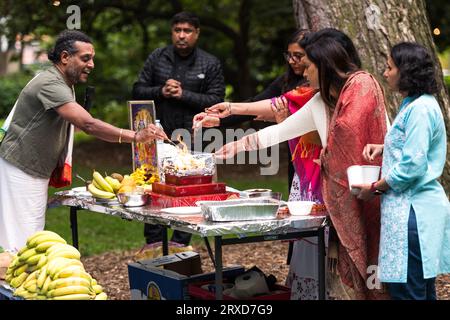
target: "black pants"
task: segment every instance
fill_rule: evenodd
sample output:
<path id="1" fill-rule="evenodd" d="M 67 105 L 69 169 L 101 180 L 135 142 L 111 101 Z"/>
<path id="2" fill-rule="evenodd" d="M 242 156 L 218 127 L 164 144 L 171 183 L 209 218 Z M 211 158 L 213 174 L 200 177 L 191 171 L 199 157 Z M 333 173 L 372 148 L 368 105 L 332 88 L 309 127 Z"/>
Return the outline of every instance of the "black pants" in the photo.
<path id="1" fill-rule="evenodd" d="M 424 279 L 421 253 L 416 220 L 414 209 L 411 207 L 408 223 L 408 266 L 407 283 L 387 283 L 388 290 L 392 300 L 436 300 L 435 278 Z"/>
<path id="2" fill-rule="evenodd" d="M 149 244 L 157 242 L 162 241 L 162 232 L 164 227 L 159 225 L 145 224 L 144 227 L 144 235 L 146 239 L 146 243 Z M 184 232 L 175 230 L 172 235 L 171 241 L 183 244 L 186 246 L 190 244 L 189 243 L 191 239 L 191 234 L 189 233 Z"/>

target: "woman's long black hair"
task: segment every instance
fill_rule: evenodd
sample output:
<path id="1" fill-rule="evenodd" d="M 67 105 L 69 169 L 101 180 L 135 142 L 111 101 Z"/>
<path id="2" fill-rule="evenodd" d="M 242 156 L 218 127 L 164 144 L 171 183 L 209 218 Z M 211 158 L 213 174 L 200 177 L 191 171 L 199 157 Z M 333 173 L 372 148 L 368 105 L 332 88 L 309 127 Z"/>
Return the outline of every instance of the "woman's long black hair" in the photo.
<path id="1" fill-rule="evenodd" d="M 332 108 L 336 106 L 337 100 L 340 93 L 348 78 L 351 74 L 359 69 L 340 42 L 330 37 L 320 37 L 315 41 L 308 44 L 305 48 L 308 59 L 317 66 L 321 97 L 328 106 Z"/>
<path id="2" fill-rule="evenodd" d="M 436 80 L 435 65 L 430 53 L 425 47 L 416 43 L 408 42 L 403 42 L 394 46 L 391 50 L 391 58 L 399 70 L 400 76 L 398 86 L 400 92 L 405 92 L 410 96 L 419 96 L 423 94 L 433 94 L 438 92 L 438 88 Z"/>

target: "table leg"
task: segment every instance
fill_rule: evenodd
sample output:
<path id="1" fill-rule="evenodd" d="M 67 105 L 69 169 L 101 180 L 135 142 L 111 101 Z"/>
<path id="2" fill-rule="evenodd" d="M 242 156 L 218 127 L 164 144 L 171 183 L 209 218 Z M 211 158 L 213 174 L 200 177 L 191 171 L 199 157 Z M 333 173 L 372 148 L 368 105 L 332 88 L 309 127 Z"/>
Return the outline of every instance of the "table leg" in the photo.
<path id="1" fill-rule="evenodd" d="M 216 265 L 214 257 L 209 241 L 207 237 L 203 237 L 208 253 L 211 260 L 213 264 L 214 268 L 216 268 Z"/>
<path id="2" fill-rule="evenodd" d="M 168 237 L 167 226 L 162 226 L 162 242 L 163 256 L 165 256 L 169 254 L 168 241 Z"/>
<path id="3" fill-rule="evenodd" d="M 319 292 L 319 300 L 325 300 L 326 298 L 325 292 L 326 288 L 325 269 L 325 255 L 326 257 L 325 248 L 325 238 L 324 240 L 325 233 L 325 229 L 326 228 L 322 227 L 318 229 L 318 260 Z"/>
<path id="4" fill-rule="evenodd" d="M 223 298 L 223 275 L 222 254 L 222 237 L 220 236 L 215 236 L 215 278 L 216 296 L 216 300 L 222 300 Z"/>
<path id="5" fill-rule="evenodd" d="M 78 249 L 79 249 L 78 239 L 78 235 L 77 216 L 77 212 L 78 208 L 76 207 L 70 207 L 70 225 L 72 232 L 72 242 L 74 247 Z"/>

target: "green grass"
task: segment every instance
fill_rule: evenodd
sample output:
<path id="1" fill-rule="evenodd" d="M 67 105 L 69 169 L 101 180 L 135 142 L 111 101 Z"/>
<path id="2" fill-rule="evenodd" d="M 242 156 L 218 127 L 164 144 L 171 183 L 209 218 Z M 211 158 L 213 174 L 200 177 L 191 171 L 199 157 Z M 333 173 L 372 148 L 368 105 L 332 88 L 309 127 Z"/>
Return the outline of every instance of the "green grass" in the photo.
<path id="1" fill-rule="evenodd" d="M 104 252 L 129 250 L 138 248 L 144 245 L 143 223 L 125 220 L 118 217 L 104 215 L 99 213 L 83 210 L 78 212 L 78 224 L 79 246 L 81 252 L 83 256 L 87 256 L 100 254 Z M 224 182 L 229 186 L 241 190 L 252 188 L 267 188 L 283 193 L 283 199 L 287 198 L 288 191 L 286 178 L 280 177 L 259 177 L 252 180 L 237 180 L 224 178 L 219 180 Z M 72 242 L 69 215 L 69 207 L 59 207 L 48 210 L 46 216 L 46 230 L 51 230 L 59 234 L 70 243 Z M 73 183 L 72 187 L 83 186 L 84 184 L 81 180 L 75 177 L 76 172 L 82 177 L 90 179 L 92 175 L 92 169 L 74 164 L 73 173 Z M 95 168 L 100 172 L 118 172 L 124 174 L 129 173 L 129 168 L 111 167 Z M 194 236 L 191 243 L 197 243 L 201 241 L 200 237 Z M 49 197 L 57 190 L 50 187 Z"/>

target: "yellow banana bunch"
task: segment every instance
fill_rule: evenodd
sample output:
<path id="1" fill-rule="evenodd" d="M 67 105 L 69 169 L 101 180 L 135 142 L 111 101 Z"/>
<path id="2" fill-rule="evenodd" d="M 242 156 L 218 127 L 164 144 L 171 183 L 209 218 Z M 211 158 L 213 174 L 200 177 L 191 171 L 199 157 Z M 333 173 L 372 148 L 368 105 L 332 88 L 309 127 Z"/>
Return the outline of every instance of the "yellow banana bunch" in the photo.
<path id="1" fill-rule="evenodd" d="M 56 233 L 51 231 L 47 231 L 46 230 L 38 232 L 37 232 L 28 238 L 26 244 L 28 248 L 32 248 L 38 246 L 38 245 L 47 241 L 60 242 L 65 244 L 66 242 L 63 238 Z M 19 251 L 18 255 L 22 255 L 22 252 Z"/>
<path id="2" fill-rule="evenodd" d="M 118 180 L 113 178 L 110 176 L 106 176 L 105 179 L 109 184 L 112 188 L 115 194 L 116 193 L 117 193 L 120 188 L 121 188 L 121 184 Z"/>
<path id="3" fill-rule="evenodd" d="M 96 198 L 105 199 L 111 199 L 115 197 L 115 195 L 112 190 L 111 192 L 107 191 L 100 190 L 100 189 L 94 186 L 95 185 L 91 183 L 88 187 L 88 191 Z"/>
<path id="4" fill-rule="evenodd" d="M 96 171 L 94 171 L 93 176 L 93 181 L 95 181 L 101 188 L 101 190 L 112 193 L 114 193 L 114 191 L 110 184 L 106 181 L 100 173 Z"/>
<path id="5" fill-rule="evenodd" d="M 27 245 L 20 249 L 18 253 L 13 259 L 7 269 L 5 279 L 14 289 L 14 295 L 27 299 L 31 299 L 42 300 L 46 299 L 63 300 L 107 300 L 107 295 L 103 292 L 103 288 L 85 270 L 80 258 L 80 252 L 72 246 L 67 244 L 65 240 L 55 233 L 50 231 L 41 231 L 34 234 L 27 239 Z"/>

